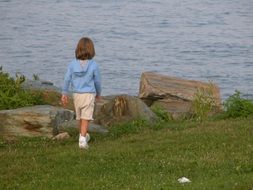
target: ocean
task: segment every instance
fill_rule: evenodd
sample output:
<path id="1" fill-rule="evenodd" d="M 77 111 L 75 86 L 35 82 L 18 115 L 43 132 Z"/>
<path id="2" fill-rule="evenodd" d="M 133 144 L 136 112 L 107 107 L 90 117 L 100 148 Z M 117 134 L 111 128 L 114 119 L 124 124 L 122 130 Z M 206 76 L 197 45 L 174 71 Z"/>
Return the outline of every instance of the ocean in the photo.
<path id="1" fill-rule="evenodd" d="M 34 73 L 42 80 L 52 81 L 56 86 L 61 87 L 66 69 L 70 61 L 74 59 L 74 53 L 78 40 L 84 36 L 88 36 L 94 41 L 96 52 L 95 61 L 99 64 L 102 77 L 103 95 L 120 94 L 138 95 L 141 72 L 151 71 L 180 78 L 216 83 L 220 87 L 222 98 L 225 99 L 238 90 L 246 97 L 253 98 L 253 0 L 247 0 L 134 0 L 89 0 L 85 1 L 77 0 L 73 1 L 61 0 L 38 0 L 34 1 L 22 0 L 0 0 L 0 64 L 3 70 L 12 74 L 21 73 L 31 79 Z"/>

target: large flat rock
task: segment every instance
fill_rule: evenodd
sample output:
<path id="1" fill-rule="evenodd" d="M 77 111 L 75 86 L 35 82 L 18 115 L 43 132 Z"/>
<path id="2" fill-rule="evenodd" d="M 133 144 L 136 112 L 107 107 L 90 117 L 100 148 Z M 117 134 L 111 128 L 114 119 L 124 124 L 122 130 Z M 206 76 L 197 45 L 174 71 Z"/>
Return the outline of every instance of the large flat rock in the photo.
<path id="1" fill-rule="evenodd" d="M 188 113 L 191 109 L 192 100 L 193 101 L 195 96 L 198 91 L 209 92 L 214 100 L 216 108 L 220 108 L 221 104 L 220 91 L 218 86 L 212 83 L 203 82 L 199 81 L 182 79 L 183 78 L 172 77 L 159 74 L 152 72 L 144 72 L 141 77 L 139 93 L 139 98 L 141 98 L 146 104 L 150 106 L 155 103 L 159 103 L 163 107 L 169 112 L 173 114 L 174 113 L 178 114 L 181 113 Z"/>
<path id="2" fill-rule="evenodd" d="M 50 137 L 58 133 L 58 126 L 65 121 L 74 119 L 74 112 L 70 110 L 65 109 L 48 105 L 40 105 L 36 106 L 25 107 L 11 110 L 0 110 L 0 131 L 2 136 L 45 136 Z"/>

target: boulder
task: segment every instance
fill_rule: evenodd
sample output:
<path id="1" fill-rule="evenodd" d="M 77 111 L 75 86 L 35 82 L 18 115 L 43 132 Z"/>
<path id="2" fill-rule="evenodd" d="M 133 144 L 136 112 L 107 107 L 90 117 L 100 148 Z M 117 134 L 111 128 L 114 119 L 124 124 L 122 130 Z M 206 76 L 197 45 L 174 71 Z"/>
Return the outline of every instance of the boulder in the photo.
<path id="1" fill-rule="evenodd" d="M 70 136 L 67 132 L 64 132 L 60 133 L 52 138 L 54 140 L 65 140 L 70 138 Z"/>
<path id="2" fill-rule="evenodd" d="M 215 106 L 214 106 L 216 110 L 221 109 L 221 104 L 220 91 L 218 86 L 214 84 L 199 81 L 182 79 L 180 78 L 167 76 L 159 74 L 152 72 L 146 72 L 141 75 L 141 78 L 139 92 L 139 97 L 149 106 L 156 104 L 160 105 L 173 115 L 177 115 L 189 113 L 191 111 L 192 103 L 197 92 L 201 90 L 209 95 L 211 95 L 214 100 Z"/>
<path id="3" fill-rule="evenodd" d="M 95 106 L 94 113 L 93 117 L 96 122 L 96 118 L 98 118 L 100 113 L 100 108 L 101 110 L 102 106 L 108 103 L 114 99 L 118 96 L 120 95 L 109 95 L 107 96 L 103 96 L 101 99 L 101 100 L 95 102 Z"/>
<path id="4" fill-rule="evenodd" d="M 37 80 L 33 80 L 25 79 L 25 80 L 22 84 L 21 82 L 21 86 L 23 89 L 36 90 L 47 90 L 61 92 L 61 89 L 55 86 L 54 85 L 53 83 L 49 81 Z"/>
<path id="5" fill-rule="evenodd" d="M 70 110 L 65 109 L 48 105 L 40 105 L 36 106 L 26 107 L 10 110 L 0 110 L 0 131 L 3 136 L 45 136 L 50 137 L 54 135 L 58 134 L 58 126 L 62 123 L 67 120 L 72 120 L 74 117 L 74 112 Z"/>
<path id="6" fill-rule="evenodd" d="M 172 99 L 158 99 L 156 102 L 155 100 L 151 106 L 152 111 L 153 110 L 158 108 L 162 108 L 162 109 L 167 111 L 173 119 L 178 119 L 183 117 L 187 117 L 191 115 L 191 102 L 189 101 L 180 100 Z"/>
<path id="7" fill-rule="evenodd" d="M 156 122 L 156 118 L 157 119 L 155 115 L 145 103 L 141 100 L 139 98 L 127 95 L 118 95 L 116 96 L 111 96 L 112 99 L 109 99 L 105 100 L 104 104 L 101 103 L 102 105 L 96 107 L 97 109 L 95 112 L 95 118 L 94 123 L 96 123 L 103 126 L 109 126 L 113 124 L 126 122 L 141 119 L 145 120 L 150 123 Z"/>
<path id="8" fill-rule="evenodd" d="M 69 120 L 71 121 L 66 121 L 59 126 L 59 130 L 62 131 L 66 131 L 70 128 L 77 128 L 75 129 L 79 130 L 79 121 L 75 120 Z M 89 125 L 88 132 L 97 133 L 105 134 L 109 132 L 106 128 L 100 125 L 93 123 L 95 122 L 90 122 Z"/>

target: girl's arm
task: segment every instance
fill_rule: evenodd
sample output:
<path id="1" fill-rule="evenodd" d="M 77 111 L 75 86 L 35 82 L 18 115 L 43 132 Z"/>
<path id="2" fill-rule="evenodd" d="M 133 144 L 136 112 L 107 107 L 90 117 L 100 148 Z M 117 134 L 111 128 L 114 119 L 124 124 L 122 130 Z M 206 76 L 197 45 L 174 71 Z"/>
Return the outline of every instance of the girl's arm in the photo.
<path id="1" fill-rule="evenodd" d="M 68 103 L 68 97 L 67 95 L 69 90 L 69 86 L 71 81 L 72 76 L 70 66 L 69 66 L 67 71 L 65 75 L 64 82 L 63 86 L 62 93 L 61 101 L 64 106 Z"/>
<path id="2" fill-rule="evenodd" d="M 72 74 L 70 66 L 69 66 L 66 73 L 64 78 L 64 82 L 62 90 L 62 95 L 67 95 L 69 91 L 70 81 L 71 83 Z"/>
<path id="3" fill-rule="evenodd" d="M 94 73 L 94 81 L 96 92 L 96 97 L 99 98 L 100 98 L 101 94 L 101 78 L 99 68 L 97 64 L 96 65 Z"/>

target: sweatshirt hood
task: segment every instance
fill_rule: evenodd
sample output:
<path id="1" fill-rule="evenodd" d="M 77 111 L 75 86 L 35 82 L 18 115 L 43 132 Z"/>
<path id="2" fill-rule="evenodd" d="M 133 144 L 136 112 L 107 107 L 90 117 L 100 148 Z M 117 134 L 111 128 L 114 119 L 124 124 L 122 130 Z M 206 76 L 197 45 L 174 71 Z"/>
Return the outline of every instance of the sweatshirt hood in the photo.
<path id="1" fill-rule="evenodd" d="M 74 66 L 73 70 L 74 72 L 83 73 L 87 72 L 89 66 L 91 61 L 89 59 L 85 64 L 81 64 L 80 60 L 76 60 Z"/>

